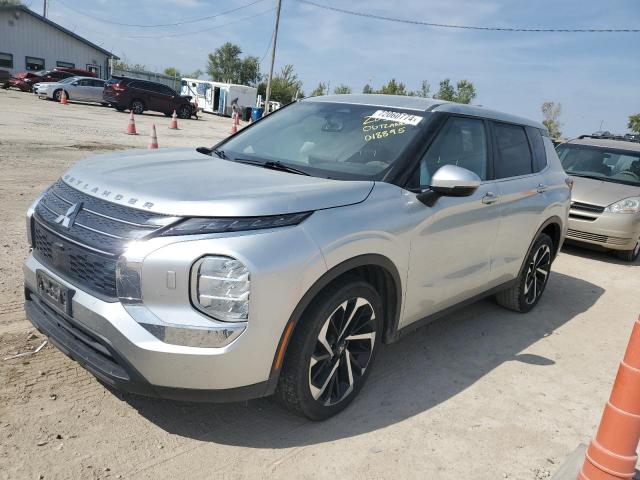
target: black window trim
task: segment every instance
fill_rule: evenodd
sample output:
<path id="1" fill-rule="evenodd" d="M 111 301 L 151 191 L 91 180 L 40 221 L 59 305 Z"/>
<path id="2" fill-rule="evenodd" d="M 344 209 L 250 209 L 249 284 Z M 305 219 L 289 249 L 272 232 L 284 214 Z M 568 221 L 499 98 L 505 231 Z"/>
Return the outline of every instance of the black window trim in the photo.
<path id="1" fill-rule="evenodd" d="M 102 69 L 100 65 L 88 63 L 87 65 L 86 63 L 86 70 L 89 72 L 94 73 L 98 76 L 95 78 L 101 78 L 102 73 Z M 93 67 L 97 69 L 97 72 L 91 72 L 90 67 Z"/>
<path id="2" fill-rule="evenodd" d="M 46 70 L 45 59 L 43 58 L 27 55 L 25 57 L 25 70 L 27 71 L 31 71 Z M 31 59 L 40 60 L 42 61 L 42 67 L 35 70 L 30 70 L 28 67 L 28 63 L 29 63 L 27 59 Z"/>
<path id="3" fill-rule="evenodd" d="M 532 150 L 532 148 L 529 137 L 527 133 L 526 125 L 498 120 L 489 120 L 492 125 L 492 139 L 495 146 L 494 153 L 495 151 L 494 162 L 497 161 L 500 154 L 497 147 L 497 139 L 494 127 L 498 124 L 520 127 L 524 132 L 529 151 L 531 164 L 530 164 L 532 172 L 525 174 L 500 178 L 495 178 L 495 169 L 494 172 L 494 181 L 499 182 L 529 177 L 540 174 L 534 170 L 534 163 L 535 159 Z"/>
<path id="4" fill-rule="evenodd" d="M 56 63 L 56 67 L 65 68 L 71 68 L 75 69 L 75 63 L 57 60 Z M 60 64 L 62 63 L 63 65 Z"/>
<path id="5" fill-rule="evenodd" d="M 532 154 L 532 160 L 534 163 L 534 173 L 539 173 L 545 170 L 549 165 L 549 161 L 546 154 L 546 148 L 544 145 L 544 138 L 543 131 L 538 128 L 530 126 L 524 126 L 525 132 L 529 142 L 530 150 Z M 534 147 L 530 132 L 534 132 L 532 131 L 539 132 L 542 143 L 543 151 L 542 153 L 544 158 L 544 165 L 538 163 L 538 159 L 534 154 Z"/>
<path id="6" fill-rule="evenodd" d="M 0 54 L 4 55 L 8 55 L 10 58 L 11 65 L 7 67 L 6 66 L 2 66 L 2 68 L 8 68 L 13 69 L 14 67 L 14 55 L 10 53 L 6 52 L 0 52 Z"/>

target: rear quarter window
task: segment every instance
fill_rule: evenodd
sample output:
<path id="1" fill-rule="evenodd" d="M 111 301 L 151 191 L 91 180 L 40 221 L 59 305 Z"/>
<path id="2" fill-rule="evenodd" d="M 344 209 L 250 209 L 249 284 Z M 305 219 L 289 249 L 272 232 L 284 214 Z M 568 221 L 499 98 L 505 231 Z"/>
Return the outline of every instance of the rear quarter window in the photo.
<path id="1" fill-rule="evenodd" d="M 526 129 L 529 139 L 533 155 L 533 168 L 534 172 L 538 172 L 544 169 L 547 165 L 547 161 L 544 143 L 541 131 L 536 128 L 527 126 Z"/>

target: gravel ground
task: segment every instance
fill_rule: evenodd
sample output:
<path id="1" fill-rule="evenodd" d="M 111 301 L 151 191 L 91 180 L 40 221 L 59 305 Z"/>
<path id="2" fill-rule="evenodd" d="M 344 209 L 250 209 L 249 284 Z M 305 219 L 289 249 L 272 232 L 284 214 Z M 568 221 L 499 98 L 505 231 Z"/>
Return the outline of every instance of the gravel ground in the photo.
<path id="1" fill-rule="evenodd" d="M 23 214 L 33 198 L 74 162 L 93 152 L 146 147 L 147 136 L 125 136 L 127 115 L 98 106 L 72 103 L 66 107 L 15 91 L 0 91 L 0 216 L 3 222 L 0 250 L 0 479 L 188 478 L 325 478 L 329 476 L 345 479 L 419 478 L 440 479 L 548 479 L 577 444 L 593 435 L 633 323 L 640 310 L 638 263 L 627 266 L 610 256 L 573 247 L 561 251 L 545 295 L 536 310 L 525 316 L 506 311 L 484 300 L 421 330 L 382 351 L 366 388 L 346 412 L 321 424 L 288 415 L 268 399 L 225 405 L 184 404 L 143 398 L 107 390 L 91 376 L 49 344 L 34 355 L 6 360 L 10 355 L 36 349 L 45 340 L 29 326 L 22 310 L 21 264 L 27 254 Z M 180 121 L 181 131 L 167 130 L 169 118 L 145 114 L 137 119 L 138 132 L 147 133 L 153 121 L 157 125 L 160 146 L 210 145 L 227 134 L 231 121 L 208 115 L 197 121 Z"/>

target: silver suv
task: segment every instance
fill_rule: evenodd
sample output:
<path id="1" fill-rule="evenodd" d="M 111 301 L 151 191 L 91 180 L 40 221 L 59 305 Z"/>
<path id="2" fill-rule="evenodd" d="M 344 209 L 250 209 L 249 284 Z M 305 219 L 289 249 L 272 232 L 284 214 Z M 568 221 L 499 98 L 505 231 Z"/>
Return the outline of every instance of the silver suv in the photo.
<path id="1" fill-rule="evenodd" d="M 325 419 L 346 407 L 363 386 L 382 343 L 393 343 L 410 330 L 482 297 L 494 295 L 499 304 L 521 313 L 533 309 L 545 289 L 553 260 L 564 239 L 570 199 L 570 186 L 544 126 L 528 120 L 475 107 L 413 97 L 374 95 L 345 95 L 310 98 L 284 107 L 211 148 L 144 150 L 94 156 L 77 164 L 43 194 L 28 212 L 28 235 L 33 249 L 24 266 L 27 314 L 33 324 L 57 346 L 107 384 L 126 391 L 165 398 L 211 401 L 233 401 L 275 394 L 289 408 L 312 419 Z"/>

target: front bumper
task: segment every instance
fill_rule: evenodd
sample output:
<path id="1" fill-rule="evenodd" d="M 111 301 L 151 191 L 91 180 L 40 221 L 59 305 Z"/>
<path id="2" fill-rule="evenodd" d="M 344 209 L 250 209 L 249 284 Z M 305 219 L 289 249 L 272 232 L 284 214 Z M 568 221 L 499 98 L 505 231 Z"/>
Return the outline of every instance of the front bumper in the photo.
<path id="1" fill-rule="evenodd" d="M 29 92 L 32 88 L 32 84 L 20 79 L 15 78 L 11 78 L 9 81 L 9 85 L 16 88 L 20 89 L 22 91 Z"/>
<path id="2" fill-rule="evenodd" d="M 82 289 L 82 285 L 59 275 L 31 253 L 24 265 L 27 314 L 32 323 L 65 352 L 103 381 L 119 389 L 152 396 L 198 400 L 225 401 L 258 397 L 274 393 L 278 372 L 273 369 L 275 355 L 286 323 L 303 294 L 327 268 L 317 247 L 301 228 L 282 228 L 257 234 L 181 241 L 167 239 L 175 243 L 144 242 L 145 252 L 141 254 L 143 304 L 129 305 L 107 298 L 101 299 Z M 204 254 L 234 255 L 248 265 L 251 273 L 250 317 L 248 322 L 233 323 L 208 320 L 190 305 L 188 284 L 191 265 Z M 164 325 L 206 325 L 210 331 L 241 329 L 241 334 L 232 336 L 229 343 L 219 347 L 180 343 L 181 339 L 160 336 L 141 315 L 146 311 L 146 315 Z M 36 273 L 39 269 L 64 286 L 73 290 L 70 316 L 58 313 L 38 295 Z M 68 335 L 70 325 L 89 338 L 89 343 L 80 335 Z M 175 285 L 167 285 L 168 270 L 176 277 Z M 280 247 L 284 244 L 299 245 L 295 252 Z"/>
<path id="3" fill-rule="evenodd" d="M 586 243 L 613 250 L 632 250 L 640 238 L 640 215 L 612 213 L 591 213 L 572 208 L 570 212 L 566 239 L 572 241 Z"/>

